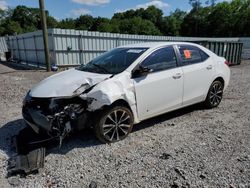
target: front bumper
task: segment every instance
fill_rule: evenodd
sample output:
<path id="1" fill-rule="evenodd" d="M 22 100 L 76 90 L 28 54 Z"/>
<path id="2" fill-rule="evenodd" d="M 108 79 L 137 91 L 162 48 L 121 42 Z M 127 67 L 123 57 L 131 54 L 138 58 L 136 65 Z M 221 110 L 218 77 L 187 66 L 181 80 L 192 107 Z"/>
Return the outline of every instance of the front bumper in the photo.
<path id="1" fill-rule="evenodd" d="M 90 117 L 92 113 L 86 111 L 86 104 L 81 100 L 76 100 L 72 99 L 72 100 L 68 102 L 64 100 L 58 101 L 56 102 L 50 99 L 40 99 L 32 98 L 29 100 L 24 101 L 22 110 L 22 114 L 24 119 L 27 123 L 34 131 L 38 133 L 42 130 L 46 131 L 52 135 L 60 135 L 64 134 L 70 130 L 81 130 L 88 126 L 88 120 L 92 117 Z M 60 106 L 56 104 L 59 102 Z"/>
<path id="2" fill-rule="evenodd" d="M 22 113 L 24 119 L 29 126 L 37 133 L 39 133 L 39 129 L 41 128 L 47 131 L 51 131 L 51 120 L 49 120 L 46 116 L 41 113 L 43 112 L 34 109 L 23 106 Z"/>

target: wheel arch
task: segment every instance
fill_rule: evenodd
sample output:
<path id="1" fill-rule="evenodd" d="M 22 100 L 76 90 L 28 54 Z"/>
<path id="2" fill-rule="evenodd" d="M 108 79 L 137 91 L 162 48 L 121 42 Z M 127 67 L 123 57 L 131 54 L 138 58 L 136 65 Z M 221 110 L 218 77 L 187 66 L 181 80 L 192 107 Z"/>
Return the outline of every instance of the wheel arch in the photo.
<path id="1" fill-rule="evenodd" d="M 211 84 L 215 81 L 220 81 L 223 85 L 224 88 L 225 84 L 225 79 L 224 81 L 223 77 L 219 76 L 215 78 Z"/>
<path id="2" fill-rule="evenodd" d="M 224 85 L 225 87 L 225 82 L 223 78 L 220 76 L 219 76 L 214 79 L 213 80 L 209 87 L 209 89 L 208 89 L 206 97 L 203 103 L 204 103 L 205 107 L 210 108 L 208 109 L 215 107 L 217 107 L 220 103 L 222 99 L 223 91 Z M 213 83 L 217 81 L 219 81 L 222 85 L 222 89 L 220 101 L 217 101 L 217 104 L 210 104 L 214 102 L 209 101 L 211 100 L 211 98 L 209 94 L 210 91 L 212 86 L 213 86 Z M 216 101 L 217 100 L 213 101 L 216 102 Z"/>
<path id="3" fill-rule="evenodd" d="M 128 108 L 131 112 L 133 116 L 134 122 L 135 123 L 139 122 L 138 121 L 137 117 L 136 110 L 133 106 L 130 106 L 130 105 L 126 100 L 122 99 L 119 99 L 115 100 L 112 104 L 108 105 L 104 105 L 101 109 L 98 110 L 101 110 L 112 107 L 119 106 L 123 106 Z"/>
<path id="4" fill-rule="evenodd" d="M 115 101 L 109 106 L 116 106 L 121 105 L 126 107 L 130 109 L 132 113 L 132 111 L 131 108 L 129 104 L 126 100 L 122 99 L 119 99 Z"/>
<path id="5" fill-rule="evenodd" d="M 219 75 L 215 76 L 212 80 L 212 81 L 207 89 L 207 91 L 205 95 L 204 94 L 203 102 L 205 100 L 209 91 L 210 87 L 213 83 L 214 81 L 218 81 L 222 82 L 224 88 L 225 86 L 225 81 L 221 75 Z"/>

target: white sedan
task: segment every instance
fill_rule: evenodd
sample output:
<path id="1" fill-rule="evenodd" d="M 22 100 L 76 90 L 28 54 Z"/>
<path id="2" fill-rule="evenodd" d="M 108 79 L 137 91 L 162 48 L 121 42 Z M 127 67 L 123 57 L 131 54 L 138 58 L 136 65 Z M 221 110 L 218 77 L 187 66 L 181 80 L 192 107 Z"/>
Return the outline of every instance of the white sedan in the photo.
<path id="1" fill-rule="evenodd" d="M 97 136 L 102 142 L 107 143 L 115 142 L 124 139 L 132 130 L 133 125 L 149 118 L 197 103 L 203 102 L 207 108 L 217 107 L 222 100 L 223 92 L 228 87 L 230 76 L 230 70 L 227 62 L 223 57 L 219 57 L 215 54 L 207 49 L 197 44 L 180 42 L 163 42 L 161 43 L 146 43 L 129 45 L 116 48 L 94 59 L 90 62 L 84 65 L 54 75 L 42 81 L 27 93 L 23 105 L 23 116 L 26 122 L 37 132 L 45 130 L 52 136 L 62 139 L 71 132 L 80 130 L 86 127 L 93 127 Z"/>

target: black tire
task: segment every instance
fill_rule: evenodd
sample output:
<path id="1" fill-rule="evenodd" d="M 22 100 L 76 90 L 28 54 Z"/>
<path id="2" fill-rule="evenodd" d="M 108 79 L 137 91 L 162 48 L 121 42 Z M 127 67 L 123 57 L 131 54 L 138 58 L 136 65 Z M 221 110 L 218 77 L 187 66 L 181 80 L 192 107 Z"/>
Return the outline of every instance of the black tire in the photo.
<path id="1" fill-rule="evenodd" d="M 213 108 L 217 107 L 220 103 L 222 99 L 223 95 L 223 90 L 224 86 L 222 82 L 218 80 L 217 80 L 213 82 L 210 87 L 205 101 L 204 102 L 205 107 L 210 108 L 210 109 Z"/>
<path id="2" fill-rule="evenodd" d="M 132 130 L 134 121 L 132 112 L 127 107 L 123 106 L 111 106 L 99 112 L 97 116 L 97 120 L 95 124 L 95 133 L 97 137 L 101 142 L 106 143 L 110 143 L 117 142 L 126 138 Z"/>

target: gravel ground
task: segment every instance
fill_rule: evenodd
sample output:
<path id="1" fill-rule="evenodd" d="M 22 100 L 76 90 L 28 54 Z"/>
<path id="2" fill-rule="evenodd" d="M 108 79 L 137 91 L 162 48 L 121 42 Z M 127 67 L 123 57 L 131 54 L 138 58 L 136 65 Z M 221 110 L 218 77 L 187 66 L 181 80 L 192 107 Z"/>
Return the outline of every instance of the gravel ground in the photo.
<path id="1" fill-rule="evenodd" d="M 230 85 L 224 95 L 224 99 L 218 108 L 210 110 L 204 110 L 197 105 L 160 116 L 146 121 L 135 126 L 133 132 L 126 140 L 110 145 L 100 144 L 92 132 L 83 133 L 75 136 L 65 143 L 61 149 L 55 148 L 49 150 L 46 158 L 45 167 L 36 174 L 32 174 L 25 177 L 16 176 L 6 179 L 7 158 L 13 154 L 10 145 L 10 136 L 16 134 L 24 125 L 21 115 L 21 109 L 22 99 L 28 90 L 35 84 L 50 74 L 42 71 L 22 70 L 13 69 L 0 63 L 0 167 L 0 187 L 88 187 L 95 184 L 99 187 L 194 187 L 235 187 L 250 188 L 250 61 L 245 61 L 239 66 L 231 67 L 232 75 Z"/>

